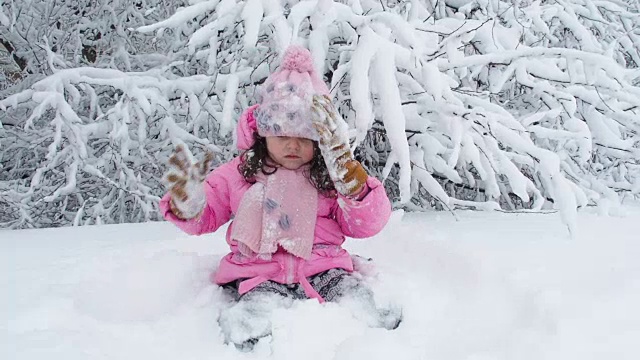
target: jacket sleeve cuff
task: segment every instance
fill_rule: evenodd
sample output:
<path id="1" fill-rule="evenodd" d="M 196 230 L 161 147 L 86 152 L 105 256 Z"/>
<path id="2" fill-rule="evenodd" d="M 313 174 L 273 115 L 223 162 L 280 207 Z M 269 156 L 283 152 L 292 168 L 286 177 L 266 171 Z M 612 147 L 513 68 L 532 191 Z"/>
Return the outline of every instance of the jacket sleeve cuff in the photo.
<path id="1" fill-rule="evenodd" d="M 360 192 L 351 196 L 341 195 L 343 194 L 338 193 L 338 197 L 345 201 L 348 204 L 356 205 L 367 198 L 367 197 L 372 191 L 376 187 L 377 187 L 375 178 L 369 176 L 362 189 Z"/>
<path id="2" fill-rule="evenodd" d="M 388 221 L 391 211 L 391 205 L 384 188 L 381 182 L 374 177 L 369 176 L 366 183 L 366 187 L 359 195 L 359 199 L 354 199 L 339 195 L 336 215 L 336 219 L 345 235 L 354 238 L 361 238 L 370 237 L 378 233 Z"/>
<path id="3" fill-rule="evenodd" d="M 174 224 L 187 233 L 191 235 L 196 235 L 201 233 L 201 219 L 202 214 L 195 218 L 191 219 L 182 219 L 176 216 L 171 210 L 170 202 L 172 198 L 168 192 L 160 201 L 160 206 L 161 213 L 164 219 Z"/>
<path id="4" fill-rule="evenodd" d="M 353 195 L 347 196 L 346 197 L 352 200 L 359 201 L 363 200 L 369 193 L 371 189 L 367 183 L 365 182 L 359 192 Z"/>

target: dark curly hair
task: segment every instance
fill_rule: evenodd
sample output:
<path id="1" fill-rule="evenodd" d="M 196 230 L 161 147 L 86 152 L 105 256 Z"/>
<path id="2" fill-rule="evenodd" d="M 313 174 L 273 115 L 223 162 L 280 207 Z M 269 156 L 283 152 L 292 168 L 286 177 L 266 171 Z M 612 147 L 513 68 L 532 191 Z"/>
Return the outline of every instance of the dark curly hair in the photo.
<path id="1" fill-rule="evenodd" d="M 254 144 L 252 147 L 241 154 L 241 162 L 237 169 L 247 182 L 251 183 L 255 183 L 255 175 L 260 171 L 265 175 L 269 175 L 276 172 L 277 168 L 266 161 L 268 154 L 266 139 L 254 132 Z M 317 142 L 314 141 L 314 154 L 310 164 L 310 168 L 305 174 L 312 185 L 324 196 L 331 197 L 335 197 L 335 188 L 328 171 L 323 157 L 318 146 Z"/>

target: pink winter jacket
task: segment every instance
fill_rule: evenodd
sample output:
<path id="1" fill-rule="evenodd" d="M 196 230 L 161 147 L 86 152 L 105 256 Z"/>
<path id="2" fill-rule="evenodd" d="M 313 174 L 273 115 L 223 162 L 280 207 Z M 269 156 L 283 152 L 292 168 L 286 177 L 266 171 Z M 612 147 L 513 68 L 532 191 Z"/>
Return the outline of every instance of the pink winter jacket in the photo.
<path id="1" fill-rule="evenodd" d="M 236 241 L 231 240 L 230 236 L 233 226 L 241 226 L 232 222 L 227 230 L 226 239 L 231 251 L 221 261 L 217 270 L 211 277 L 216 284 L 223 284 L 239 279 L 247 279 L 240 283 L 239 292 L 243 294 L 265 281 L 270 280 L 285 284 L 300 283 L 308 296 L 323 301 L 308 282 L 307 277 L 334 268 L 340 268 L 353 272 L 353 265 L 351 257 L 341 246 L 345 240 L 345 236 L 356 238 L 370 237 L 380 232 L 387 222 L 391 213 L 390 202 L 380 181 L 370 176 L 367 181 L 368 193 L 360 200 L 355 200 L 339 195 L 335 198 L 326 197 L 318 193 L 318 208 L 313 249 L 311 257 L 307 260 L 294 256 L 279 248 L 269 261 L 253 257 L 246 257 L 239 252 Z M 185 221 L 178 218 L 171 212 L 169 204 L 170 194 L 165 194 L 160 203 L 160 208 L 164 218 L 173 223 L 188 234 L 197 235 L 213 232 L 234 217 L 243 196 L 252 184 L 246 181 L 237 169 L 241 159 L 237 157 L 231 161 L 217 168 L 208 175 L 205 182 L 207 203 L 203 213 L 199 218 Z M 238 136 L 242 137 L 242 132 L 238 131 Z"/>

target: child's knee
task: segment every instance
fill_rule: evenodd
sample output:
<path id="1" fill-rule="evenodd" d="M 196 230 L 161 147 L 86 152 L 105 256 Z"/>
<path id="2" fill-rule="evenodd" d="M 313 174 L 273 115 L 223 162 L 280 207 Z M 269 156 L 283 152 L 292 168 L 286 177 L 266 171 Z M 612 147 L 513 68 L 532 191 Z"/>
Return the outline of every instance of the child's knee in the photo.
<path id="1" fill-rule="evenodd" d="M 343 269 L 334 268 L 316 275 L 310 281 L 312 285 L 324 300 L 329 302 L 336 301 L 343 297 L 353 293 L 361 292 L 367 289 L 360 279 Z"/>

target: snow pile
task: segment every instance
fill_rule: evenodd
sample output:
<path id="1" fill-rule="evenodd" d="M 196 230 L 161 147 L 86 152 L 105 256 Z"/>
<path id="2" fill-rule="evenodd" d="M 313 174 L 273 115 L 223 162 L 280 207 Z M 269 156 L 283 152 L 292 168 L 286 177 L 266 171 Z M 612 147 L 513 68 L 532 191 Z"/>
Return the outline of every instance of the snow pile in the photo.
<path id="1" fill-rule="evenodd" d="M 640 334 L 640 313 L 636 305 L 640 300 L 640 247 L 635 236 L 639 230 L 640 211 L 631 209 L 628 218 L 600 217 L 588 214 L 578 215 L 576 239 L 568 239 L 558 214 L 515 214 L 458 212 L 459 221 L 447 213 L 411 214 L 395 213 L 391 223 L 378 237 L 362 241 L 348 240 L 350 251 L 376 260 L 376 270 L 367 277 L 381 303 L 397 303 L 403 307 L 404 320 L 397 330 L 371 329 L 353 316 L 353 309 L 331 303 L 321 305 L 312 300 L 295 302 L 291 307 L 274 309 L 273 335 L 262 340 L 250 354 L 239 353 L 233 346 L 224 344 L 217 321 L 220 310 L 230 306 L 230 297 L 206 279 L 227 249 L 223 230 L 213 235 L 188 238 L 168 223 L 155 223 L 21 231 L 0 231 L 0 291 L 6 295 L 0 298 L 0 347 L 9 359 L 81 359 L 89 356 L 102 359 L 145 358 L 293 359 L 303 357 L 309 359 L 428 359 L 534 359 L 601 358 L 634 359 L 640 356 L 637 339 Z"/>

